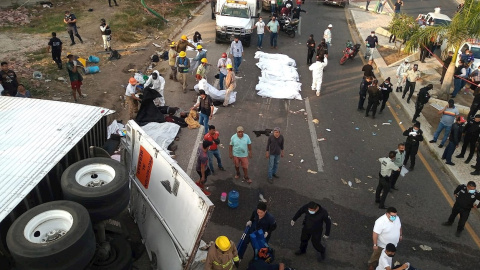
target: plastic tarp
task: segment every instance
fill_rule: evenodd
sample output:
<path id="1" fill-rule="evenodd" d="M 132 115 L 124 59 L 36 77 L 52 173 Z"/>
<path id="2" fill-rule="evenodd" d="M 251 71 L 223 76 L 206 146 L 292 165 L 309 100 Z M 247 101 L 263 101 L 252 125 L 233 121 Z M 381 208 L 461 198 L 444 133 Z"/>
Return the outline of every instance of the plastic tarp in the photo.
<path id="1" fill-rule="evenodd" d="M 168 152 L 167 148 L 174 140 L 178 133 L 180 126 L 174 123 L 167 122 L 159 123 L 152 122 L 142 127 L 142 128 L 158 145 Z"/>
<path id="2" fill-rule="evenodd" d="M 210 96 L 214 101 L 224 101 L 225 97 L 226 90 L 219 90 L 214 87 L 208 83 L 206 89 L 204 89 L 206 94 Z M 229 104 L 233 104 L 236 100 L 236 92 L 234 91 L 232 91 L 230 95 L 229 102 Z M 194 87 L 195 90 L 198 94 L 199 90 L 199 86 L 197 83 Z"/>
<path id="3" fill-rule="evenodd" d="M 303 100 L 300 93 L 301 89 L 301 84 L 299 81 L 300 77 L 296 69 L 296 64 L 295 60 L 283 54 L 270 54 L 259 51 L 257 51 L 254 58 L 259 59 L 259 61 L 256 65 L 261 71 L 261 77 L 259 77 L 259 82 L 256 86 L 257 94 L 263 97 L 282 99 L 294 99 Z"/>

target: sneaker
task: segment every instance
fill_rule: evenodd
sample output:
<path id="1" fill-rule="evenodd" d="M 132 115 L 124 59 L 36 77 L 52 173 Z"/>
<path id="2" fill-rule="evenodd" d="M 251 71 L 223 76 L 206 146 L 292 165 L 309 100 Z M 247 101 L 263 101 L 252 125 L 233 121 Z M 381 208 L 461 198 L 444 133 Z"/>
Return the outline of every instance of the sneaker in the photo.
<path id="1" fill-rule="evenodd" d="M 224 167 L 219 167 L 220 172 L 221 171 L 225 171 Z"/>
<path id="2" fill-rule="evenodd" d="M 446 164 L 453 166 L 456 164 L 452 162 L 446 162 Z"/>
<path id="3" fill-rule="evenodd" d="M 237 179 L 241 178 L 240 177 L 240 174 L 236 174 L 234 178 Z"/>
<path id="4" fill-rule="evenodd" d="M 430 140 L 429 143 L 436 143 L 436 140 Z"/>
<path id="5" fill-rule="evenodd" d="M 73 42 L 69 45 L 72 46 L 76 44 L 77 43 Z"/>
<path id="6" fill-rule="evenodd" d="M 454 156 L 457 158 L 464 158 L 464 155 L 459 154 L 459 155 Z"/>
<path id="7" fill-rule="evenodd" d="M 80 95 L 81 98 L 86 98 L 88 96 L 85 94 Z"/>
<path id="8" fill-rule="evenodd" d="M 274 174 L 272 176 L 276 178 L 280 178 L 278 175 Z"/>
<path id="9" fill-rule="evenodd" d="M 212 193 L 204 189 L 202 189 L 202 190 L 206 196 L 210 196 L 211 194 Z"/>
<path id="10" fill-rule="evenodd" d="M 441 144 L 437 147 L 442 148 L 443 148 L 443 146 L 445 145 Z"/>

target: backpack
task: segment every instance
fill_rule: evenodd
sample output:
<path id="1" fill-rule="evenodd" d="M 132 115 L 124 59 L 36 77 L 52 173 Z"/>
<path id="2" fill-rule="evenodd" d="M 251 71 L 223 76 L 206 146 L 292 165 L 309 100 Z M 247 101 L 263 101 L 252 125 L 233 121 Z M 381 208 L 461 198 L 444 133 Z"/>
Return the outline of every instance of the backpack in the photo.
<path id="1" fill-rule="evenodd" d="M 121 56 L 118 52 L 117 50 L 113 50 L 110 55 L 109 59 L 108 59 L 109 61 L 113 60 L 117 60 L 121 58 Z"/>
<path id="2" fill-rule="evenodd" d="M 168 51 L 164 51 L 161 57 L 162 59 L 166 61 L 167 60 L 169 60 Z"/>

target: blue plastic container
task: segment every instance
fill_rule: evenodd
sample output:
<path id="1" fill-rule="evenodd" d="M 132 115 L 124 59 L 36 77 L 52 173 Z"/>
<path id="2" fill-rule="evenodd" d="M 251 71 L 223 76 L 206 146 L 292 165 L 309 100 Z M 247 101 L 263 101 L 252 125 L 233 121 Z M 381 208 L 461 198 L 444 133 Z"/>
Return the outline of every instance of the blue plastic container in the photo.
<path id="1" fill-rule="evenodd" d="M 89 67 L 85 67 L 84 70 L 85 70 L 85 74 L 91 74 L 98 73 L 100 70 L 98 66 L 91 66 Z"/>
<path id="2" fill-rule="evenodd" d="M 237 208 L 239 204 L 239 193 L 235 190 L 233 190 L 228 193 L 228 206 L 231 208 Z"/>
<path id="3" fill-rule="evenodd" d="M 88 58 L 88 62 L 95 63 L 99 63 L 100 59 L 98 57 L 94 56 L 89 56 Z"/>

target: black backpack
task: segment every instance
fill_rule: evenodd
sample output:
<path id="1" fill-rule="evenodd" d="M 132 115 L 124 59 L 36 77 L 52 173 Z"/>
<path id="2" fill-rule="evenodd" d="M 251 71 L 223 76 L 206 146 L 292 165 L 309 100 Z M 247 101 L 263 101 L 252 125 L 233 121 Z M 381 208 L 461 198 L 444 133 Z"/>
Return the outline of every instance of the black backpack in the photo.
<path id="1" fill-rule="evenodd" d="M 121 58 L 121 56 L 118 52 L 117 50 L 113 50 L 110 55 L 109 59 L 107 60 L 117 60 Z"/>

